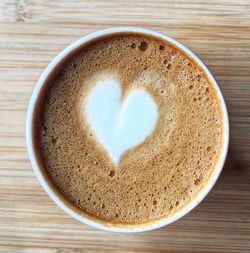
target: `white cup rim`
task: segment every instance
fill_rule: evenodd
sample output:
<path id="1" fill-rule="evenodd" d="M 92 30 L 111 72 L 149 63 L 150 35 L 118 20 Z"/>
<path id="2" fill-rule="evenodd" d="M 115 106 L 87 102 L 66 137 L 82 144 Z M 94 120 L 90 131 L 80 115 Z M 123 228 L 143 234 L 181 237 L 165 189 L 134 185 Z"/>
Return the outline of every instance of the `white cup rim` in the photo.
<path id="1" fill-rule="evenodd" d="M 223 168 L 227 154 L 229 142 L 229 122 L 227 108 L 222 94 L 217 82 L 209 70 L 196 54 L 179 42 L 172 38 L 161 33 L 148 29 L 137 27 L 131 27 L 126 26 L 122 27 L 117 27 L 96 31 L 81 38 L 71 44 L 55 57 L 46 68 L 40 77 L 31 97 L 28 108 L 26 124 L 26 142 L 29 156 L 34 171 L 41 185 L 53 201 L 67 213 L 78 221 L 96 228 L 112 232 L 121 232 L 125 233 L 142 232 L 153 230 L 167 225 L 179 219 L 188 213 L 198 205 L 203 200 L 213 187 L 219 176 Z M 223 142 L 220 155 L 215 168 L 206 185 L 199 192 L 194 199 L 187 204 L 184 208 L 178 211 L 174 215 L 150 223 L 130 225 L 122 225 L 109 223 L 104 221 L 92 218 L 87 215 L 80 214 L 75 211 L 74 208 L 62 201 L 63 197 L 56 194 L 47 181 L 44 176 L 35 155 L 35 150 L 33 142 L 32 125 L 35 106 L 41 90 L 47 79 L 59 63 L 72 52 L 84 44 L 97 38 L 123 32 L 134 33 L 142 33 L 140 34 L 155 36 L 173 44 L 183 51 L 201 67 L 208 77 L 213 85 L 216 91 L 220 101 L 223 117 Z"/>

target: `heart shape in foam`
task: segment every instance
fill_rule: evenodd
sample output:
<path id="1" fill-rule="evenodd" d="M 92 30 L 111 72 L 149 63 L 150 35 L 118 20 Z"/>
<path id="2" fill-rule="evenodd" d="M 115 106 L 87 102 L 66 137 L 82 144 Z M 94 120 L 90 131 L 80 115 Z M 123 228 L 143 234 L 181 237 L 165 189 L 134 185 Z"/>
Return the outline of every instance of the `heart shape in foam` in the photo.
<path id="1" fill-rule="evenodd" d="M 86 102 L 86 113 L 88 122 L 91 128 L 116 165 L 118 165 L 122 154 L 127 150 L 144 141 L 154 129 L 158 116 L 157 106 L 152 97 L 144 88 L 137 88 L 130 91 L 123 101 L 121 101 L 121 87 L 118 79 L 114 77 L 105 77 L 98 81 L 88 96 Z"/>

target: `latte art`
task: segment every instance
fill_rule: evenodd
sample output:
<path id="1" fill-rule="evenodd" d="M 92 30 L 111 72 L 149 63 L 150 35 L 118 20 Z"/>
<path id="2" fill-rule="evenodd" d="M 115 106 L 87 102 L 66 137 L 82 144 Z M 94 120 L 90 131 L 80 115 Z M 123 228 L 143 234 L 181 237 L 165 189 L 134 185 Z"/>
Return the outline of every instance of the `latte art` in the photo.
<path id="1" fill-rule="evenodd" d="M 146 223 L 172 216 L 188 205 L 206 185 L 213 172 L 221 152 L 223 119 L 219 99 L 214 87 L 202 69 L 178 48 L 156 37 L 139 34 L 124 34 L 126 33 L 101 38 L 79 48 L 60 64 L 45 85 L 45 89 L 37 104 L 34 120 L 36 152 L 45 171 L 55 188 L 63 195 L 67 202 L 75 206 L 81 215 L 89 214 L 98 219 L 117 224 L 137 224 Z"/>
<path id="2" fill-rule="evenodd" d="M 123 153 L 128 149 L 144 141 L 147 136 L 153 131 L 158 116 L 157 107 L 153 99 L 145 89 L 132 89 L 126 97 L 121 101 L 121 90 L 119 81 L 114 77 L 110 76 L 98 82 L 96 86 L 91 91 L 87 99 L 86 105 L 83 105 L 83 111 L 86 106 L 87 119 L 91 128 L 97 136 L 98 140 L 108 152 L 116 165 L 118 165 L 120 159 Z"/>

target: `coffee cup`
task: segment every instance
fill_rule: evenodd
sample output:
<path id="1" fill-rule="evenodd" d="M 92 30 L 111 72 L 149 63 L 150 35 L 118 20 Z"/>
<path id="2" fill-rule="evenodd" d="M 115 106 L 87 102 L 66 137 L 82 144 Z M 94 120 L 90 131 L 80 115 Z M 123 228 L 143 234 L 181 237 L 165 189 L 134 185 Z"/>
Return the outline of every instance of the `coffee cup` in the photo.
<path id="1" fill-rule="evenodd" d="M 116 27 L 95 32 L 84 37 L 71 44 L 65 49 L 50 63 L 42 74 L 33 92 L 28 109 L 26 127 L 26 139 L 28 151 L 32 166 L 37 177 L 40 183 L 52 200 L 68 214 L 77 220 L 85 224 L 101 229 L 113 232 L 122 232 L 127 233 L 148 231 L 165 226 L 179 219 L 188 213 L 200 203 L 211 190 L 218 178 L 221 172 L 227 155 L 229 139 L 229 123 L 227 110 L 223 96 L 215 79 L 209 70 L 196 54 L 179 42 L 161 33 L 147 29 L 134 27 Z M 152 36 L 172 45 L 187 55 L 195 64 L 199 66 L 209 79 L 210 84 L 216 92 L 221 110 L 222 128 L 222 137 L 220 153 L 214 168 L 205 185 L 184 207 L 179 209 L 172 215 L 155 220 L 151 220 L 147 222 L 122 224 L 98 218 L 90 213 L 81 211 L 63 196 L 53 184 L 49 176 L 43 166 L 39 157 L 39 152 L 35 144 L 36 134 L 34 134 L 34 117 L 37 112 L 36 107 L 44 91 L 47 81 L 57 70 L 60 65 L 67 57 L 92 41 L 107 36 L 114 36 L 121 33 L 132 34 L 138 34 L 142 36 Z M 114 164 L 118 164 L 121 158 L 121 152 L 113 155 L 114 159 Z M 141 44 L 141 49 L 144 49 L 145 44 Z M 143 99 L 148 99 L 143 94 Z M 151 104 L 151 100 L 147 103 Z"/>

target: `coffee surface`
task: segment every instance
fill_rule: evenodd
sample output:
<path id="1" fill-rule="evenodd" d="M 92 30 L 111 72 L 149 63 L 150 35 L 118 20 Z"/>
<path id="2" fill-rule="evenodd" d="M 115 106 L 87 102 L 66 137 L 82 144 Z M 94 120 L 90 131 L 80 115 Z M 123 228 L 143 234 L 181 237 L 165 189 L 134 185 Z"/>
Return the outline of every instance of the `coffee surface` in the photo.
<path id="1" fill-rule="evenodd" d="M 84 212 L 105 220 L 118 223 L 141 223 L 155 220 L 172 215 L 192 200 L 205 185 L 214 168 L 220 152 L 222 137 L 222 118 L 219 100 L 215 91 L 203 71 L 180 50 L 158 38 L 129 34 L 122 34 L 114 37 L 107 37 L 93 42 L 72 55 L 61 65 L 49 80 L 43 97 L 37 107 L 35 132 L 37 149 L 46 172 L 55 186 L 67 200 Z"/>

